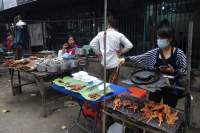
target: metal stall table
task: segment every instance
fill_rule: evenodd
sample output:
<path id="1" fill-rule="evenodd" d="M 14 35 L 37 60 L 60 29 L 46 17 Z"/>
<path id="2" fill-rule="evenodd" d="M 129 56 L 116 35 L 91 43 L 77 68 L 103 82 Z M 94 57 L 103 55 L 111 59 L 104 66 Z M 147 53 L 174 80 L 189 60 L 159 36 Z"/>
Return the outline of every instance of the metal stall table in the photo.
<path id="1" fill-rule="evenodd" d="M 46 99 L 45 94 L 47 90 L 47 86 L 46 88 L 45 83 L 50 82 L 54 79 L 58 77 L 65 76 L 66 76 L 67 73 L 72 71 L 75 68 L 69 68 L 65 70 L 61 70 L 57 72 L 52 73 L 48 72 L 29 71 L 27 71 L 20 70 L 13 68 L 9 68 L 10 77 L 11 81 L 12 92 L 14 96 L 18 93 L 22 93 L 22 86 L 32 84 L 36 84 L 37 88 L 39 91 L 42 97 L 43 115 L 45 117 L 47 116 L 46 103 Z M 88 62 L 87 58 L 83 57 L 79 57 L 81 58 L 75 58 L 78 64 L 76 68 L 76 69 L 80 69 L 87 68 L 88 64 Z M 21 79 L 21 73 L 24 73 L 29 75 L 34 79 L 31 82 L 22 84 Z M 17 72 L 17 77 L 18 83 L 15 83 L 14 85 L 14 73 Z"/>

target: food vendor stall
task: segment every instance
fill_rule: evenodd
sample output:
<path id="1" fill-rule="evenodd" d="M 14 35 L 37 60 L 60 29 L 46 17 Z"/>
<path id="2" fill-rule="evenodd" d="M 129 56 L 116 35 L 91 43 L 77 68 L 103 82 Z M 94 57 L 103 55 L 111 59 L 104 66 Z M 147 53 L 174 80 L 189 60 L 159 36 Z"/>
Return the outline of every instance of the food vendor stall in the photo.
<path id="1" fill-rule="evenodd" d="M 142 97 L 133 97 L 131 93 L 128 88 L 129 94 L 125 94 L 117 97 L 114 101 L 106 104 L 106 109 L 104 113 L 108 116 L 109 116 L 116 120 L 117 122 L 122 123 L 123 127 L 123 133 L 125 132 L 125 127 L 127 127 L 135 131 L 134 127 L 143 131 L 144 132 L 166 132 L 170 133 L 183 132 L 184 130 L 184 114 L 182 110 L 174 109 L 167 105 L 161 103 L 157 103 L 150 101 L 145 97 L 141 98 Z M 137 89 L 133 91 L 137 92 Z"/>
<path id="2" fill-rule="evenodd" d="M 158 103 L 152 102 L 148 100 L 146 95 L 140 95 L 142 91 L 137 96 L 136 93 L 141 89 L 132 87 L 126 88 L 110 83 L 106 83 L 106 91 L 104 95 L 104 89 L 103 82 L 95 77 L 89 75 L 85 72 L 81 71 L 72 75 L 73 77 L 66 76 L 62 78 L 58 78 L 54 80 L 52 85 L 52 89 L 61 93 L 72 97 L 74 101 L 78 102 L 80 108 L 78 112 L 78 115 L 76 119 L 74 124 L 66 131 L 70 132 L 76 125 L 82 129 L 87 132 L 97 132 L 99 127 L 97 126 L 102 119 L 102 110 L 106 117 L 110 116 L 116 121 L 122 123 L 124 127 L 122 132 L 125 132 L 125 126 L 130 127 L 134 126 L 143 130 L 143 132 L 149 131 L 154 132 L 166 132 L 170 133 L 183 132 L 184 130 L 184 115 L 183 111 L 172 108 L 167 105 Z M 82 114 L 86 118 L 90 117 L 94 123 L 94 127 L 91 129 L 89 129 L 80 124 L 80 118 Z M 88 108 L 85 111 L 85 103 L 90 104 L 89 109 L 93 108 L 95 110 L 95 114 L 93 117 L 87 115 Z M 105 108 L 103 111 L 103 101 L 106 101 Z"/>
<path id="3" fill-rule="evenodd" d="M 139 98 L 135 98 L 129 95 L 124 95 L 126 96 L 116 98 L 112 103 L 106 103 L 106 106 L 104 112 L 106 115 L 111 117 L 121 122 L 123 126 L 122 128 L 122 132 L 125 133 L 125 127 L 135 127 L 140 129 L 144 132 L 162 132 L 177 133 L 186 132 L 190 124 L 190 118 L 191 102 L 192 98 L 190 90 L 190 74 L 191 68 L 190 64 L 191 60 L 192 33 L 193 26 L 193 22 L 189 22 L 189 32 L 188 53 L 187 52 L 189 62 L 187 74 L 187 84 L 186 89 L 183 87 L 170 85 L 170 79 L 174 79 L 175 77 L 167 75 L 160 74 L 153 71 L 154 75 L 149 73 L 153 73 L 147 70 L 140 70 L 133 73 L 130 78 L 129 83 L 140 88 L 147 90 L 147 92 L 153 92 L 162 88 L 165 87 L 175 88 L 176 90 L 184 92 L 181 97 L 181 98 L 185 97 L 185 107 L 181 110 L 169 107 L 168 105 L 152 102 L 148 100 L 148 96 L 144 99 Z M 129 88 L 129 92 L 136 93 L 130 89 Z"/>
<path id="4" fill-rule="evenodd" d="M 105 126 L 106 120 L 106 116 L 109 116 L 113 118 L 122 123 L 122 132 L 125 133 L 125 127 L 130 125 L 136 127 L 140 129 L 144 132 L 167 132 L 171 133 L 180 132 L 185 132 L 184 128 L 189 127 L 190 115 L 191 104 L 190 83 L 191 60 L 192 40 L 193 25 L 192 21 L 189 25 L 189 34 L 188 49 L 187 53 L 189 62 L 188 69 L 187 73 L 188 85 L 185 89 L 178 86 L 172 86 L 176 88 L 176 89 L 185 90 L 185 95 L 186 99 L 184 111 L 174 109 L 164 104 L 155 103 L 148 100 L 148 97 L 144 100 L 140 98 L 133 98 L 130 94 L 125 96 L 116 98 L 113 102 L 109 103 L 104 100 L 104 107 L 103 111 L 105 115 L 103 117 L 103 133 L 107 132 Z M 153 78 L 150 74 L 149 76 L 143 75 L 131 77 L 131 82 L 143 89 L 145 89 L 149 92 L 150 91 L 154 91 L 157 89 L 162 88 L 162 85 L 166 86 L 170 85 L 168 80 L 175 77 L 171 77 L 164 75 L 159 75 L 157 78 L 155 73 Z M 106 32 L 106 28 L 107 22 L 106 24 L 107 14 L 107 0 L 105 0 L 104 10 L 105 20 L 104 27 Z M 104 37 L 104 51 L 106 51 L 106 37 Z M 137 80 L 144 81 L 141 85 Z M 104 67 L 104 75 L 106 75 L 106 71 Z M 151 82 L 147 83 L 146 84 L 146 80 Z M 106 77 L 104 77 L 104 81 L 106 81 Z M 105 65 L 107 60 L 104 60 Z M 149 86 L 145 86 L 149 84 Z M 106 86 L 105 89 L 106 92 Z"/>
<path id="5" fill-rule="evenodd" d="M 82 79 L 78 79 L 74 76 L 75 78 L 70 77 L 66 77 L 65 73 L 67 68 L 64 62 L 62 63 L 57 63 L 59 59 L 51 60 L 48 66 L 44 67 L 46 64 L 45 59 L 40 61 L 34 69 L 32 66 L 28 66 L 34 62 L 29 60 L 35 60 L 30 58 L 27 60 L 20 60 L 12 62 L 7 62 L 10 69 L 11 77 L 11 84 L 13 89 L 13 93 L 15 96 L 14 88 L 20 88 L 19 90 L 21 93 L 21 83 L 20 72 L 25 72 L 31 74 L 34 78 L 36 84 L 42 96 L 42 100 L 44 108 L 44 116 L 46 115 L 46 111 L 45 104 L 46 103 L 45 96 L 46 91 L 44 85 L 44 81 L 53 81 L 52 89 L 62 93 L 70 96 L 79 103 L 80 107 L 78 118 L 76 120 L 75 124 L 89 132 L 96 132 L 97 120 L 103 120 L 102 127 L 103 133 L 107 132 L 106 131 L 106 116 L 110 116 L 122 122 L 123 126 L 123 132 L 125 132 L 125 126 L 133 125 L 145 131 L 158 132 L 171 132 L 175 133 L 178 132 L 182 132 L 182 127 L 184 127 L 184 119 L 185 115 L 181 110 L 173 109 L 168 106 L 163 104 L 153 103 L 147 99 L 135 98 L 132 96 L 130 96 L 130 92 L 125 88 L 117 86 L 113 84 L 107 85 L 106 80 L 106 68 L 104 68 L 104 82 L 91 83 Z M 81 113 L 85 114 L 84 113 L 83 105 L 85 101 L 86 102 L 95 107 L 101 103 L 101 107 L 97 109 L 98 115 L 94 118 L 95 122 L 95 126 L 93 130 L 89 131 L 81 126 L 79 123 Z M 18 71 L 18 77 L 19 83 L 16 87 L 13 83 L 14 71 Z M 158 83 L 157 86 L 149 86 L 145 88 L 147 91 L 155 89 L 160 88 L 162 84 Z M 107 0 L 105 0 L 105 31 L 107 26 Z M 164 78 L 160 80 L 156 77 L 152 82 L 161 82 L 164 84 L 168 85 Z M 138 83 L 137 80 L 145 80 L 144 77 L 133 77 L 132 82 Z M 104 51 L 106 51 L 106 36 L 104 39 Z M 120 96 L 116 95 L 127 92 L 126 95 Z M 114 101 L 109 102 L 111 98 L 117 97 Z M 106 58 L 103 63 L 106 64 Z M 189 100 L 187 100 L 187 104 L 189 105 Z M 37 72 L 32 70 L 37 69 Z M 61 64 L 64 65 L 61 67 Z M 61 72 L 61 68 L 63 68 Z M 63 78 L 56 78 L 61 77 Z M 97 87 L 102 86 L 99 88 Z M 188 117 L 185 118 L 189 119 Z M 140 86 L 142 88 L 144 87 Z"/>
<path id="6" fill-rule="evenodd" d="M 90 78 L 93 80 L 88 79 L 91 77 L 86 75 L 84 76 L 86 80 L 82 80 L 84 78 L 78 79 L 74 77 L 67 77 L 55 79 L 53 82 L 52 89 L 66 95 L 68 95 L 72 97 L 74 101 L 78 102 L 80 108 L 78 112 L 78 115 L 76 119 L 74 124 L 68 130 L 68 132 L 72 132 L 70 131 L 76 126 L 80 127 L 82 129 L 87 132 L 91 132 L 94 133 L 98 131 L 98 126 L 101 122 L 102 106 L 102 102 L 105 100 L 109 100 L 113 98 L 119 94 L 128 92 L 127 91 L 127 89 L 123 87 L 113 84 L 108 84 L 106 85 L 107 87 L 106 94 L 105 96 L 103 90 L 104 90 L 102 81 L 94 77 Z M 90 120 L 92 120 L 94 124 L 92 129 L 89 129 L 80 124 L 80 118 L 82 114 L 85 118 L 90 118 Z M 92 110 L 91 109 L 95 111 L 93 116 L 92 114 L 93 113 L 88 110 Z M 86 105 L 88 105 L 88 109 Z"/>
<path id="7" fill-rule="evenodd" d="M 6 65 L 9 69 L 11 81 L 12 92 L 14 96 L 19 93 L 22 93 L 22 86 L 28 85 L 31 84 L 36 84 L 37 88 L 39 91 L 42 97 L 43 115 L 45 118 L 47 114 L 46 105 L 46 101 L 45 94 L 48 88 L 45 85 L 46 82 L 52 82 L 52 80 L 58 77 L 66 75 L 66 74 L 71 72 L 74 68 L 74 67 L 78 68 L 78 62 L 80 61 L 84 62 L 85 58 L 74 58 L 66 59 L 58 58 L 54 58 L 51 56 L 49 56 L 42 58 L 34 56 L 30 56 L 30 57 L 18 60 L 7 60 L 5 63 Z M 21 77 L 21 73 L 25 73 L 32 77 L 34 81 L 26 83 L 22 84 Z M 16 77 L 18 82 L 19 83 L 14 83 Z M 15 72 L 17 72 L 17 77 L 15 76 Z"/>

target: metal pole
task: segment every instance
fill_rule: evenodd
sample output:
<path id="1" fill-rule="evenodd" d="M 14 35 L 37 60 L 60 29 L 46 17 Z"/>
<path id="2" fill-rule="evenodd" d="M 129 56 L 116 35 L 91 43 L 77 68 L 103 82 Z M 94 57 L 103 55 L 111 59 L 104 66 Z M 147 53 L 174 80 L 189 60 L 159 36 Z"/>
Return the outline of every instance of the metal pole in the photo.
<path id="1" fill-rule="evenodd" d="M 104 58 L 104 97 L 106 93 L 106 36 L 107 22 L 107 0 L 104 0 L 104 56 L 103 54 Z M 102 132 L 105 133 L 106 133 L 106 115 L 107 114 L 103 113 L 102 124 L 102 130 L 103 128 Z M 104 99 L 103 108 L 103 112 L 105 110 L 105 106 L 106 102 Z"/>
<path id="2" fill-rule="evenodd" d="M 187 130 L 191 123 L 191 89 L 190 91 L 191 85 L 191 62 L 192 48 L 193 32 L 193 21 L 190 21 L 189 23 L 188 38 L 188 45 L 187 56 L 188 64 L 187 79 L 187 84 L 188 82 L 186 89 L 186 94 L 187 94 L 185 102 L 185 117 L 187 128 Z"/>

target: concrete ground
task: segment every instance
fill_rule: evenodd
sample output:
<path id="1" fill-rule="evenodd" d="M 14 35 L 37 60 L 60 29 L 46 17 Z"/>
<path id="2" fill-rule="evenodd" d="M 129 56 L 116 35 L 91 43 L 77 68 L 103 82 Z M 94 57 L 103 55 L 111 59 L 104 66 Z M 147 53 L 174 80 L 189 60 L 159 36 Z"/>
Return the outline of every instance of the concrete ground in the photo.
<path id="1" fill-rule="evenodd" d="M 55 112 L 51 114 L 46 118 L 43 118 L 41 112 L 42 114 L 41 98 L 40 94 L 34 86 L 25 86 L 23 90 L 23 94 L 15 96 L 12 96 L 9 80 L 8 76 L 6 75 L 0 77 L 0 129 L 0 133 L 65 133 L 65 130 L 62 130 L 60 126 L 64 125 L 69 128 L 77 114 L 78 106 L 67 108 L 60 109 Z M 5 113 L 1 112 L 5 109 L 11 111 L 7 113 Z M 81 133 L 81 131 L 75 129 L 73 133 Z M 31 96 L 32 94 L 36 94 L 36 96 Z"/>
<path id="2" fill-rule="evenodd" d="M 68 107 L 59 109 L 52 113 L 47 118 L 43 118 L 42 115 L 41 97 L 38 91 L 34 85 L 24 86 L 23 88 L 23 92 L 21 95 L 13 96 L 11 90 L 10 82 L 9 79 L 9 75 L 6 70 L 0 70 L 0 75 L 1 73 L 0 80 L 0 133 L 64 133 L 67 131 L 60 128 L 64 125 L 69 128 L 73 123 L 78 113 L 78 106 Z M 199 124 L 200 122 L 200 118 L 198 115 L 200 111 L 200 93 L 193 93 L 194 99 L 192 106 L 193 106 L 192 124 L 194 128 L 187 133 L 200 133 L 200 128 Z M 54 92 L 50 92 L 48 99 L 52 99 L 58 96 L 58 94 Z M 79 129 L 79 128 L 75 128 L 71 133 L 80 133 L 84 132 Z M 183 99 L 179 104 L 180 109 L 183 106 L 184 100 Z M 1 112 L 5 109 L 11 112 L 5 113 Z M 58 103 L 51 103 L 51 106 L 56 106 Z M 35 93 L 37 95 L 31 95 Z"/>

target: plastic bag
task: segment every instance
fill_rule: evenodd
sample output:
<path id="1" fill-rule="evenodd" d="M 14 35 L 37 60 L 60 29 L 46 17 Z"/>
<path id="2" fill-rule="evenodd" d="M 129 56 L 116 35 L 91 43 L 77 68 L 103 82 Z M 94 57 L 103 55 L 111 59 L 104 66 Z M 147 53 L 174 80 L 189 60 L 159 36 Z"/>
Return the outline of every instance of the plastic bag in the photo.
<path id="1" fill-rule="evenodd" d="M 120 124 L 115 122 L 115 123 L 110 126 L 107 133 L 122 133 L 123 126 Z"/>

